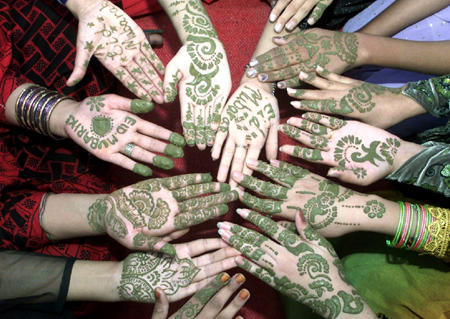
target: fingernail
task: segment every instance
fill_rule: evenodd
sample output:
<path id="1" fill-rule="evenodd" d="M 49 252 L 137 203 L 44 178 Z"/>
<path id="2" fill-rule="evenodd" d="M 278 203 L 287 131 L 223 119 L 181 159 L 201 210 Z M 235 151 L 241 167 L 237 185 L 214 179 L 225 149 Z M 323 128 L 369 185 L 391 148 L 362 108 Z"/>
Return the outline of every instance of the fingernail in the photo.
<path id="1" fill-rule="evenodd" d="M 277 129 L 278 131 L 282 131 L 283 127 L 283 124 L 279 124 L 281 125 L 278 125 Z"/>
<path id="2" fill-rule="evenodd" d="M 216 224 L 217 228 L 221 228 L 223 224 L 222 222 L 219 222 Z"/>
<path id="3" fill-rule="evenodd" d="M 248 290 L 244 289 L 239 293 L 239 295 L 242 300 L 246 300 L 248 298 L 249 294 Z"/>
<path id="4" fill-rule="evenodd" d="M 220 183 L 220 192 L 226 192 L 231 190 L 231 186 L 229 184 L 225 183 Z"/>
<path id="5" fill-rule="evenodd" d="M 158 290 L 155 290 L 155 298 L 159 300 L 160 298 L 160 294 Z"/>
<path id="6" fill-rule="evenodd" d="M 166 157 L 160 156 L 155 156 L 153 159 L 153 164 L 158 167 L 167 170 L 172 169 L 174 166 L 174 164 L 172 160 Z"/>
<path id="7" fill-rule="evenodd" d="M 176 251 L 173 245 L 169 244 L 170 243 L 165 243 L 163 247 L 159 251 L 170 256 L 174 256 L 176 255 Z"/>
<path id="8" fill-rule="evenodd" d="M 283 152 L 283 147 L 281 147 L 283 146 L 279 147 L 279 151 L 282 152 Z"/>
<path id="9" fill-rule="evenodd" d="M 245 162 L 251 166 L 258 166 L 258 161 L 253 159 L 249 159 Z"/>
<path id="10" fill-rule="evenodd" d="M 241 274 L 239 274 L 241 273 L 237 274 L 236 278 L 235 278 L 237 283 L 239 283 L 239 284 L 245 281 L 246 278 Z"/>
<path id="11" fill-rule="evenodd" d="M 277 33 L 281 32 L 282 28 L 283 28 L 282 24 L 278 23 L 277 23 L 274 28 L 275 32 L 277 32 Z"/>
<path id="12" fill-rule="evenodd" d="M 295 94 L 296 92 L 296 90 L 292 88 L 287 88 L 288 95 L 289 94 Z"/>
<path id="13" fill-rule="evenodd" d="M 233 179 L 237 182 L 239 182 L 243 180 L 244 176 L 242 173 L 235 171 L 233 172 L 232 173 Z"/>
<path id="14" fill-rule="evenodd" d="M 225 273 L 221 275 L 220 280 L 220 281 L 224 283 L 228 281 L 230 278 L 230 276 L 226 273 Z"/>
<path id="15" fill-rule="evenodd" d="M 275 167 L 279 167 L 280 162 L 277 160 L 270 160 L 270 164 Z"/>
<path id="16" fill-rule="evenodd" d="M 211 174 L 209 173 L 205 173 L 201 174 L 201 183 L 211 182 L 212 180 L 213 179 Z"/>
<path id="17" fill-rule="evenodd" d="M 330 169 L 327 174 L 327 176 L 332 177 L 338 177 L 339 175 L 338 171 L 334 170 L 332 170 Z"/>
<path id="18" fill-rule="evenodd" d="M 307 21 L 307 22 L 309 25 L 313 25 L 315 23 L 315 19 L 313 18 L 309 18 Z"/>
<path id="19" fill-rule="evenodd" d="M 308 76 L 305 72 L 301 71 L 299 75 L 300 79 L 306 79 Z"/>
<path id="20" fill-rule="evenodd" d="M 316 68 L 317 71 L 320 72 L 324 71 L 324 69 L 320 66 L 318 65 Z"/>
<path id="21" fill-rule="evenodd" d="M 220 229 L 219 228 L 218 233 L 222 238 L 224 240 L 228 242 L 230 238 L 229 234 L 226 230 L 222 229 Z"/>
<path id="22" fill-rule="evenodd" d="M 133 172 L 135 172 L 137 174 L 141 175 L 145 177 L 151 176 L 152 174 L 152 170 L 148 167 L 142 164 L 136 163 L 134 167 L 133 168 Z"/>
<path id="23" fill-rule="evenodd" d="M 307 113 L 304 113 L 300 116 L 305 119 L 307 118 Z"/>
<path id="24" fill-rule="evenodd" d="M 240 316 L 238 316 L 234 319 L 245 319 L 243 317 L 239 315 Z"/>
<path id="25" fill-rule="evenodd" d="M 250 67 L 253 67 L 259 64 L 258 60 L 254 59 L 251 59 L 249 63 L 248 63 Z"/>
<path id="26" fill-rule="evenodd" d="M 176 146 L 172 144 L 168 144 L 165 148 L 163 153 L 173 158 L 180 158 L 184 156 L 184 153 L 182 149 L 178 146 Z"/>
<path id="27" fill-rule="evenodd" d="M 249 68 L 247 71 L 247 76 L 251 78 L 255 77 L 257 74 L 257 70 L 253 68 Z"/>
<path id="28" fill-rule="evenodd" d="M 286 29 L 291 30 L 295 27 L 295 23 L 293 22 L 288 22 L 286 25 Z"/>
<path id="29" fill-rule="evenodd" d="M 170 142 L 175 145 L 182 147 L 186 145 L 186 142 L 183 136 L 177 133 L 172 133 L 169 138 L 169 142 Z"/>
<path id="30" fill-rule="evenodd" d="M 277 83 L 278 88 L 280 89 L 284 89 L 288 86 L 287 85 L 285 81 L 281 81 Z"/>
<path id="31" fill-rule="evenodd" d="M 272 12 L 269 16 L 269 20 L 270 22 L 274 22 L 276 20 L 277 16 L 273 13 Z"/>
<path id="32" fill-rule="evenodd" d="M 291 101 L 290 104 L 295 108 L 299 108 L 301 104 L 300 101 Z"/>
<path id="33" fill-rule="evenodd" d="M 249 211 L 245 209 L 237 209 L 236 211 L 241 217 L 246 218 L 247 218 L 248 214 L 249 216 Z"/>
<path id="34" fill-rule="evenodd" d="M 269 76 L 265 73 L 262 73 L 258 75 L 258 79 L 262 82 L 263 82 L 267 81 L 268 77 Z"/>
<path id="35" fill-rule="evenodd" d="M 223 229 L 221 230 L 227 231 L 231 230 L 231 226 L 228 224 L 223 222 L 219 222 L 218 224 L 218 228 Z M 220 227 L 219 225 L 220 223 Z"/>
<path id="36" fill-rule="evenodd" d="M 146 113 L 152 111 L 154 107 L 153 103 L 151 101 L 147 101 L 138 99 L 133 99 L 131 102 L 131 111 L 134 113 Z"/>

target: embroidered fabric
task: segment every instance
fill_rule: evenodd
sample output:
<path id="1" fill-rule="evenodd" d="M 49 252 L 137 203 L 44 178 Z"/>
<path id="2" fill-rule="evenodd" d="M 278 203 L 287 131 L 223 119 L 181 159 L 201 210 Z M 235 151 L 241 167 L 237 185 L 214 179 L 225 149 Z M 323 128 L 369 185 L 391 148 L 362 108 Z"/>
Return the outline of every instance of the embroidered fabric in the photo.
<path id="1" fill-rule="evenodd" d="M 429 254 L 444 260 L 445 261 L 450 261 L 449 241 L 450 237 L 450 209 L 441 208 L 437 207 L 429 206 L 428 209 L 429 213 L 433 216 L 435 220 L 431 223 L 426 226 L 430 235 L 431 239 L 424 247 L 424 253 Z"/>

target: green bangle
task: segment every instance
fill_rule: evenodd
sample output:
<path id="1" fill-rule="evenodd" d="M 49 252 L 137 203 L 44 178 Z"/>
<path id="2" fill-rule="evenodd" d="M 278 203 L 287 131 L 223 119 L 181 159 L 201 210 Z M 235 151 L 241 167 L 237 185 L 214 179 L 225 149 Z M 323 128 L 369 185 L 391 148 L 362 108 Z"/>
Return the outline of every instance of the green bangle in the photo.
<path id="1" fill-rule="evenodd" d="M 419 238 L 421 222 L 421 213 L 420 208 L 418 204 L 411 204 L 415 206 L 415 208 L 417 216 L 417 221 L 416 230 L 414 236 L 414 238 L 410 246 L 406 248 L 409 250 L 411 250 L 411 248 L 415 246 L 416 243 Z"/>
<path id="2" fill-rule="evenodd" d="M 398 203 L 400 206 L 400 213 L 399 220 L 396 232 L 393 240 L 392 241 L 386 240 L 386 244 L 390 247 L 394 247 L 397 244 L 400 237 L 400 235 L 402 231 L 404 222 L 404 213 L 405 209 L 404 202 L 400 201 L 398 201 Z"/>
<path id="3" fill-rule="evenodd" d="M 413 218 L 414 214 L 413 213 L 413 209 L 414 211 L 416 210 L 414 204 L 409 203 L 410 207 L 410 219 L 408 227 L 408 231 L 405 239 L 401 247 L 399 248 L 407 248 L 408 245 L 407 245 L 410 239 L 411 232 L 413 223 Z"/>
<path id="4" fill-rule="evenodd" d="M 427 215 L 427 221 L 426 223 L 424 235 L 420 244 L 417 249 L 418 252 L 421 252 L 428 239 L 428 231 L 427 224 L 428 226 L 431 222 L 431 219 L 432 217 L 428 210 L 428 205 L 424 205 Z"/>

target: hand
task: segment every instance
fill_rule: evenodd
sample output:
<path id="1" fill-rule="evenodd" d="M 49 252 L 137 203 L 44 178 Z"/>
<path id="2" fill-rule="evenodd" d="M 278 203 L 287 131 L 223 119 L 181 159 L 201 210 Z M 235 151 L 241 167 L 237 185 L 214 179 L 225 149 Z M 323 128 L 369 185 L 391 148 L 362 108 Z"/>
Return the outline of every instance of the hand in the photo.
<path id="1" fill-rule="evenodd" d="M 307 15 L 313 9 L 307 21 L 309 25 L 315 24 L 320 18 L 325 10 L 334 0 L 279 0 L 273 8 L 269 17 L 269 22 L 277 22 L 274 28 L 275 32 L 281 32 L 285 26 L 287 31 L 292 31 Z"/>
<path id="2" fill-rule="evenodd" d="M 357 80 L 331 73 L 318 66 L 316 70 L 320 76 L 315 76 L 315 74 L 300 72 L 300 80 L 317 87 L 319 90 L 308 90 L 287 88 L 287 93 L 292 97 L 301 99 L 303 101 L 295 101 L 291 102 L 292 106 L 300 110 L 313 111 L 331 114 L 343 115 L 354 118 L 376 127 L 383 128 L 387 128 L 406 119 L 425 112 L 424 108 L 414 100 L 402 94 L 402 88 L 390 88 Z"/>
<path id="3" fill-rule="evenodd" d="M 151 163 L 156 166 L 165 169 L 170 169 L 174 167 L 173 161 L 163 156 L 156 155 L 155 152 L 165 154 L 177 159 L 184 155 L 180 146 L 185 146 L 184 137 L 140 118 L 129 112 L 138 113 L 147 112 L 153 110 L 153 105 L 150 101 L 132 100 L 115 95 L 105 95 L 100 96 L 87 98 L 80 103 L 72 107 L 65 120 L 65 130 L 68 136 L 76 143 L 100 159 L 113 163 L 143 176 L 149 176 L 153 173 L 150 168 L 142 164 L 136 163 L 136 161 Z M 169 141 L 173 144 L 167 144 L 157 139 Z"/>
<path id="4" fill-rule="evenodd" d="M 422 146 L 404 141 L 385 131 L 357 121 L 347 121 L 316 113 L 304 113 L 301 118 L 292 118 L 281 126 L 281 131 L 309 148 L 291 145 L 282 145 L 279 151 L 311 162 L 325 164 L 333 167 L 328 171 L 328 176 L 335 177 L 345 182 L 361 185 L 368 185 L 388 175 L 397 169 L 410 157 L 423 150 Z"/>
<path id="5" fill-rule="evenodd" d="M 277 84 L 279 88 L 283 89 L 289 86 L 298 86 L 299 82 L 298 75 L 301 71 L 310 71 L 315 70 L 317 66 L 321 66 L 333 72 L 341 73 L 360 64 L 359 59 L 362 53 L 359 51 L 358 34 L 354 33 L 345 33 L 315 28 L 291 34 L 284 37 L 274 37 L 273 42 L 280 46 L 270 50 L 250 61 L 250 67 L 247 71 L 247 76 L 252 77 L 258 75 L 258 79 L 263 82 L 283 81 Z"/>
<path id="6" fill-rule="evenodd" d="M 177 251 L 177 256 L 170 256 L 157 253 L 133 253 L 120 263 L 115 272 L 113 280 L 119 299 L 125 301 L 133 301 L 149 303 L 155 303 L 155 289 L 159 288 L 164 292 L 170 302 L 180 300 L 194 293 L 208 284 L 220 273 L 236 266 L 234 258 L 240 253 L 226 245 L 221 239 L 209 239 L 201 239 L 187 243 L 174 245 Z"/>
<path id="7" fill-rule="evenodd" d="M 349 315 L 359 318 L 377 318 L 355 289 L 346 280 L 342 265 L 332 246 L 300 217 L 300 212 L 296 217 L 298 235 L 284 228 L 270 219 L 255 212 L 244 209 L 237 209 L 238 214 L 258 227 L 272 239 L 252 230 L 227 222 L 218 223 L 219 233 L 223 240 L 246 256 L 248 260 L 241 257 L 235 258 L 238 266 L 259 278 L 278 291 L 310 307 L 324 318 L 339 318 Z"/>
<path id="8" fill-rule="evenodd" d="M 212 178 L 210 174 L 187 174 L 179 176 L 146 180 L 116 191 L 104 198 L 98 200 L 89 207 L 88 222 L 92 229 L 101 232 L 105 232 L 129 249 L 142 250 L 161 250 L 167 253 L 175 253 L 170 245 L 166 246 L 164 240 L 155 236 L 162 236 L 170 234 L 225 214 L 228 210 L 226 203 L 236 200 L 238 196 L 235 191 L 230 191 L 230 185 L 211 182 Z M 220 193 L 205 197 L 201 195 L 220 192 Z"/>
<path id="9" fill-rule="evenodd" d="M 269 159 L 275 159 L 277 154 L 278 136 L 277 128 L 279 121 L 279 112 L 276 98 L 256 84 L 249 81 L 244 83 L 237 89 L 229 100 L 222 114 L 221 122 L 212 151 L 212 157 L 214 160 L 218 159 L 222 151 L 223 152 L 217 178 L 220 181 L 225 182 L 232 160 L 231 171 L 242 171 L 246 174 L 251 174 L 251 170 L 244 166 L 246 160 L 257 160 L 261 150 L 266 142 L 266 157 Z M 236 183 L 230 178 L 230 184 L 235 187 Z M 223 151 L 221 149 L 226 138 L 228 138 Z"/>
<path id="10" fill-rule="evenodd" d="M 250 295 L 247 289 L 242 289 L 235 297 L 226 308 L 221 311 L 222 308 L 231 296 L 242 284 L 246 278 L 241 274 L 236 274 L 230 281 L 230 277 L 227 273 L 223 273 L 216 276 L 216 278 L 198 291 L 175 313 L 169 318 L 203 318 L 208 319 L 212 318 L 221 319 L 232 319 L 237 312 L 239 311 L 249 298 Z M 167 297 L 161 290 L 160 298 L 156 292 L 156 302 L 152 319 L 166 319 L 169 306 Z M 158 309 L 165 309 L 156 315 Z M 155 291 L 159 293 L 159 288 Z"/>
<path id="11" fill-rule="evenodd" d="M 200 150 L 206 149 L 206 145 L 213 146 L 215 133 L 218 127 L 222 110 L 231 89 L 231 78 L 226 54 L 222 44 L 217 38 L 201 35 L 189 35 L 186 42 L 167 66 L 167 70 L 164 82 L 165 102 L 173 102 L 177 93 L 177 86 L 179 82 L 180 102 L 183 131 L 187 144 L 192 147 L 195 143 Z"/>
<path id="12" fill-rule="evenodd" d="M 126 87 L 141 99 L 150 100 L 152 99 L 158 103 L 163 103 L 163 83 L 158 74 L 164 74 L 164 66 L 152 49 L 143 31 L 126 13 L 109 1 L 103 0 L 90 1 L 87 5 L 86 1 L 72 0 L 67 7 L 77 16 L 79 23 L 77 41 L 77 52 L 74 69 L 66 84 L 70 86 L 75 85 L 83 79 L 90 60 L 93 55 Z"/>
<path id="13" fill-rule="evenodd" d="M 248 167 L 263 174 L 276 183 L 266 182 L 254 177 L 233 172 L 233 179 L 246 189 L 266 198 L 261 198 L 239 190 L 241 201 L 250 208 L 267 214 L 274 215 L 294 221 L 297 213 L 301 210 L 308 223 L 322 235 L 326 237 L 334 237 L 341 236 L 350 232 L 361 231 L 371 231 L 389 234 L 395 231 L 398 221 L 399 207 L 397 203 L 386 200 L 375 195 L 369 195 L 357 192 L 339 185 L 329 180 L 300 167 L 285 162 L 273 160 L 270 165 L 262 161 L 247 162 Z"/>

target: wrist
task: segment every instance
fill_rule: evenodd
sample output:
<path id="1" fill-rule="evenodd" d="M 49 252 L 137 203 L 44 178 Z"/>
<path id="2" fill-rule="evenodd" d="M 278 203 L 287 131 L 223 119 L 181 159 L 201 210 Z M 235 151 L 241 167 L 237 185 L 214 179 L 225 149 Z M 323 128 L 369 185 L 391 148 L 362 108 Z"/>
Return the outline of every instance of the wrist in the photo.
<path id="1" fill-rule="evenodd" d="M 367 35 L 357 32 L 353 34 L 355 34 L 357 38 L 358 47 L 357 52 L 357 57 L 355 65 L 352 67 L 357 67 L 365 65 L 370 64 L 371 55 L 372 51 L 369 45 L 370 43 L 369 39 Z"/>
<path id="2" fill-rule="evenodd" d="M 397 228 L 400 211 L 400 207 L 397 202 L 392 201 L 388 200 L 376 195 L 370 195 L 364 198 L 365 203 L 369 203 L 375 204 L 376 209 L 372 212 L 365 214 L 364 218 L 361 223 L 360 231 L 367 231 L 384 234 L 392 236 L 395 234 Z M 366 213 L 366 210 L 363 211 Z"/>
<path id="3" fill-rule="evenodd" d="M 251 78 L 247 77 L 246 73 L 244 71 L 244 74 L 241 80 L 240 85 L 241 86 L 246 84 L 249 85 L 256 87 L 263 90 L 268 93 L 272 95 L 274 92 L 274 90 L 275 88 L 273 83 L 267 83 L 261 82 L 256 78 Z"/>
<path id="4" fill-rule="evenodd" d="M 74 112 L 78 108 L 80 103 L 76 101 L 69 99 L 65 99 L 60 102 L 56 105 L 54 110 L 49 120 L 49 127 L 52 134 L 58 136 L 67 138 L 68 136 L 66 129 L 66 121 L 70 114 Z"/>
<path id="5" fill-rule="evenodd" d="M 419 153 L 423 150 L 425 149 L 425 147 L 421 145 L 410 142 L 409 142 L 402 140 L 399 148 L 397 154 L 394 159 L 394 163 L 392 167 L 391 173 L 395 171 L 401 167 L 405 162 L 415 155 Z"/>
<path id="6" fill-rule="evenodd" d="M 93 261 L 77 260 L 74 264 L 72 271 L 67 298 L 70 301 L 93 301 L 114 302 L 119 301 L 119 296 L 117 290 L 118 284 L 119 286 L 122 267 L 122 262 L 100 261 Z"/>
<path id="7" fill-rule="evenodd" d="M 92 0 L 88 1 L 80 0 L 66 0 L 68 1 L 61 0 L 63 1 L 58 0 L 61 4 L 61 2 L 65 2 L 65 5 L 70 12 L 79 20 L 80 16 L 83 16 L 84 13 L 87 12 L 91 11 L 92 6 L 96 5 L 96 4 L 101 1 L 97 0 Z"/>

